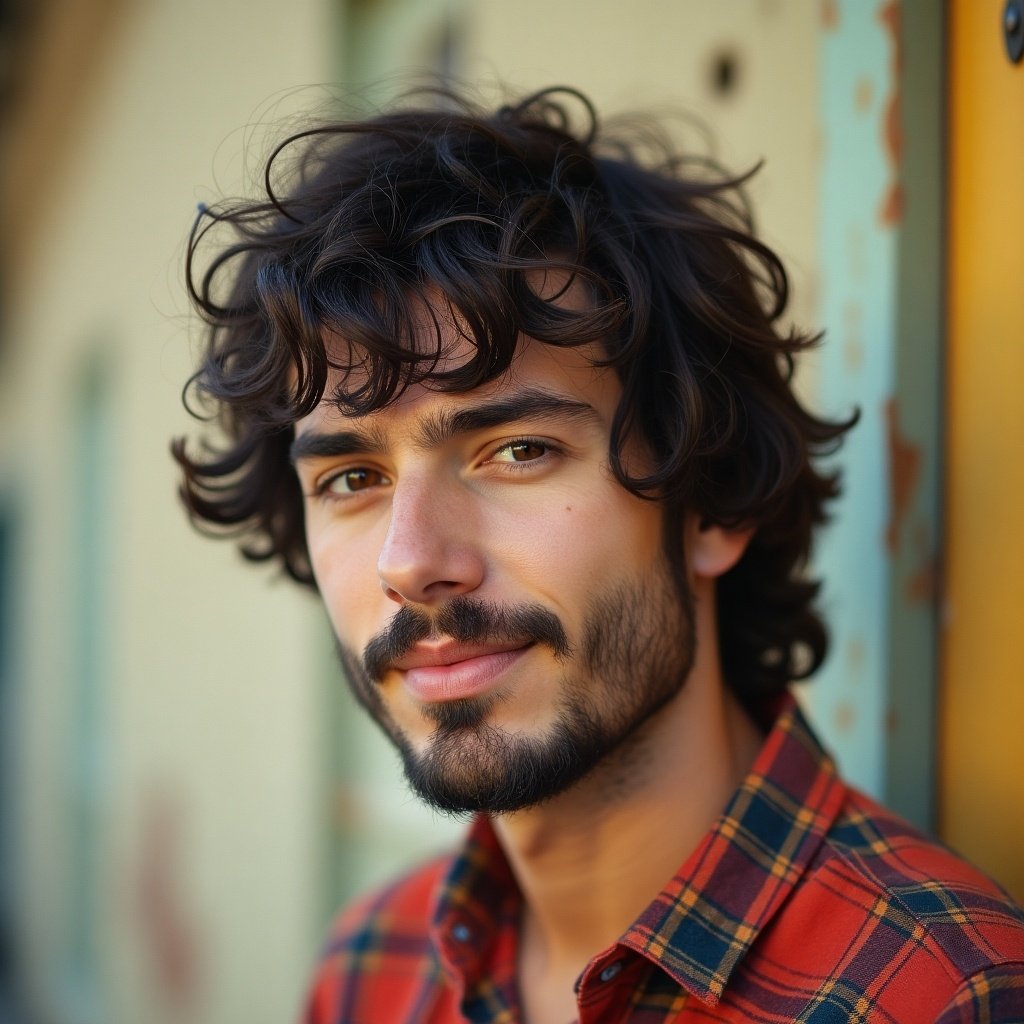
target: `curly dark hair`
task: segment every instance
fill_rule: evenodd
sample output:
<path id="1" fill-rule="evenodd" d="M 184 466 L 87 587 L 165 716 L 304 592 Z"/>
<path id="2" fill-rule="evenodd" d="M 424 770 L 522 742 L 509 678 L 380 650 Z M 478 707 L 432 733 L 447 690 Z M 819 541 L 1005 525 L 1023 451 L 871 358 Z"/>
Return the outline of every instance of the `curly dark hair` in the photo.
<path id="1" fill-rule="evenodd" d="M 589 101 L 575 90 L 551 88 L 490 112 L 446 93 L 361 120 L 317 124 L 294 134 L 275 149 L 266 165 L 263 198 L 202 209 L 190 236 L 186 276 L 191 297 L 206 324 L 205 358 L 189 384 L 213 413 L 227 443 L 190 453 L 182 438 L 171 446 L 184 474 L 182 496 L 195 521 L 214 532 L 240 536 L 244 555 L 253 560 L 279 559 L 292 578 L 313 586 L 299 484 L 287 457 L 294 423 L 324 400 L 330 367 L 361 369 L 326 397 L 348 413 L 384 408 L 415 382 L 464 393 L 506 372 L 522 335 L 559 347 L 599 342 L 623 386 L 608 445 L 610 464 L 623 488 L 664 504 L 666 553 L 678 581 L 682 578 L 681 515 L 693 509 L 708 523 L 755 530 L 744 556 L 718 583 L 719 640 L 725 678 L 750 708 L 816 669 L 825 656 L 828 636 L 812 604 L 820 585 L 804 576 L 813 533 L 838 490 L 837 474 L 816 470 L 812 460 L 832 451 L 857 416 L 835 423 L 815 416 L 800 404 L 791 388 L 795 356 L 819 338 L 776 328 L 787 301 L 787 277 L 777 255 L 756 238 L 742 188 L 750 175 L 729 176 L 708 159 L 680 156 L 650 128 L 606 138 Z M 460 319 L 476 353 L 456 369 L 439 369 L 443 340 L 424 345 L 420 310 L 440 303 Z M 574 310 L 536 291 L 537 271 L 556 271 L 584 284 L 591 301 Z M 630 477 L 620 456 L 634 431 L 653 454 L 653 469 Z M 325 333 L 342 340 L 343 355 L 325 347 Z M 582 108 L 583 130 L 574 129 L 574 106 Z"/>

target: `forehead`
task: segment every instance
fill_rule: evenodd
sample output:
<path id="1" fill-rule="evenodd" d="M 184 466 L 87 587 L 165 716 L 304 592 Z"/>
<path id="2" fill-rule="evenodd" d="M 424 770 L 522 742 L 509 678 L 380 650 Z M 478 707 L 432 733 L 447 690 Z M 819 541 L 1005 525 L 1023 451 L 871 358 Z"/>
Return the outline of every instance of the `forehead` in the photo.
<path id="1" fill-rule="evenodd" d="M 324 396 L 317 408 L 294 425 L 297 436 L 318 423 L 334 420 L 383 426 L 397 422 L 416 411 L 495 401 L 528 391 L 542 392 L 589 405 L 610 423 L 619 396 L 618 376 L 599 364 L 606 353 L 599 341 L 571 347 L 553 345 L 520 335 L 511 363 L 503 373 L 470 391 L 452 391 L 440 383 L 444 376 L 458 369 L 477 353 L 476 345 L 461 315 L 439 296 L 413 304 L 414 348 L 431 357 L 431 372 L 423 381 L 409 385 L 387 406 L 361 415 L 342 410 L 336 395 L 355 390 L 368 378 L 357 346 L 350 344 L 343 334 L 325 334 L 324 343 L 330 364 Z M 536 274 L 530 284 L 538 295 L 569 310 L 584 310 L 591 304 L 583 284 L 560 273 Z"/>
<path id="2" fill-rule="evenodd" d="M 535 418 L 542 417 L 547 397 L 553 414 L 561 403 L 563 413 L 571 404 L 592 412 L 592 418 L 606 426 L 610 425 L 621 391 L 615 371 L 597 364 L 604 352 L 597 343 L 566 349 L 523 337 L 508 369 L 498 377 L 472 390 L 459 392 L 444 391 L 432 386 L 430 380 L 411 385 L 388 406 L 362 415 L 343 412 L 331 396 L 338 385 L 359 384 L 337 370 L 332 370 L 324 399 L 314 411 L 295 424 L 296 437 L 330 423 L 361 427 L 386 434 L 402 430 L 421 420 L 469 407 L 482 408 L 492 404 L 522 401 L 523 413 Z M 469 356 L 471 343 L 463 338 L 451 345 L 442 362 L 453 365 Z"/>

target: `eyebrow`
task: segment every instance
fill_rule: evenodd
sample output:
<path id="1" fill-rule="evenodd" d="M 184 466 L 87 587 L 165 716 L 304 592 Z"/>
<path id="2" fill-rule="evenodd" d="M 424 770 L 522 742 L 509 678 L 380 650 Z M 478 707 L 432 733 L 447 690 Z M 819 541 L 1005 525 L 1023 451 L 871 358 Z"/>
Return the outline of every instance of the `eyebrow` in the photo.
<path id="1" fill-rule="evenodd" d="M 527 419 L 542 418 L 564 422 L 578 421 L 600 423 L 600 415 L 591 405 L 537 388 L 520 388 L 474 406 L 453 410 L 441 410 L 427 417 L 419 427 L 413 442 L 418 449 L 431 450 L 458 436 L 515 423 Z M 289 449 L 289 458 L 293 465 L 304 459 L 336 457 L 352 454 L 380 453 L 388 447 L 385 434 L 377 428 L 355 427 L 351 429 L 327 433 L 309 431 L 295 438 Z"/>

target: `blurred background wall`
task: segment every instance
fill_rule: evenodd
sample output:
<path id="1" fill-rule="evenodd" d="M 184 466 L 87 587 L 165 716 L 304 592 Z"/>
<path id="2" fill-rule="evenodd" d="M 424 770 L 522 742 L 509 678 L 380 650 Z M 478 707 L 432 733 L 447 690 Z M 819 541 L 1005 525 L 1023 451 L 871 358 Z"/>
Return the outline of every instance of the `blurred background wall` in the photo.
<path id="1" fill-rule="evenodd" d="M 177 505 L 168 439 L 195 428 L 179 405 L 198 335 L 182 290 L 182 250 L 197 203 L 248 188 L 280 120 L 338 95 L 355 107 L 384 102 L 420 70 L 494 89 L 568 83 L 587 91 L 604 112 L 638 109 L 699 116 L 672 120 L 677 136 L 740 169 L 765 161 L 751 188 L 763 235 L 792 271 L 794 321 L 826 330 L 828 343 L 799 379 L 807 398 L 833 416 L 860 404 L 864 420 L 842 456 L 848 495 L 817 556 L 835 636 L 832 660 L 802 697 L 850 778 L 923 825 L 941 830 L 1023 896 L 1018 745 L 994 738 L 1021 711 L 1019 675 L 1008 652 L 986 661 L 984 704 L 970 691 L 979 650 L 1009 650 L 1023 601 L 1020 546 L 999 548 L 1007 579 L 996 637 L 985 634 L 995 617 L 972 577 L 943 587 L 943 558 L 1004 493 L 1020 508 L 1021 416 L 1011 410 L 985 434 L 985 383 L 963 466 L 983 464 L 997 442 L 1009 455 L 987 505 L 959 497 L 978 485 L 941 470 L 966 431 L 947 379 L 947 216 L 953 195 L 985 202 L 968 160 L 953 185 L 946 174 L 951 96 L 975 96 L 971 67 L 1006 64 L 994 88 L 1024 104 L 1020 74 L 1000 51 L 999 4 L 812 0 L 587 0 L 61 0 L 7 1 L 2 10 L 2 301 L 0 327 L 0 1024 L 264 1024 L 294 1018 L 319 940 L 337 903 L 456 834 L 406 795 L 392 754 L 349 704 L 317 601 L 190 530 Z M 942 653 L 965 607 L 976 611 L 977 632 L 955 650 L 956 672 L 943 683 Z M 991 311 L 993 294 L 958 297 L 956 342 L 971 349 L 973 301 Z M 944 48 L 952 15 L 978 26 L 969 54 Z M 1022 373 L 1007 344 L 983 364 L 998 377 Z M 1009 314 L 988 316 L 986 337 L 1008 328 Z"/>

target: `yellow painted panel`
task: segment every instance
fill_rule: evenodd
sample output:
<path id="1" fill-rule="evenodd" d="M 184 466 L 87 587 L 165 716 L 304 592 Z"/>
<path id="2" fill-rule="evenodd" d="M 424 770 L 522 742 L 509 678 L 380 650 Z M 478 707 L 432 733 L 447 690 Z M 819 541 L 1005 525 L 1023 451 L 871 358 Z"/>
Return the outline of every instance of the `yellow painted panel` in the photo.
<path id="1" fill-rule="evenodd" d="M 940 710 L 940 827 L 945 839 L 1024 899 L 1024 490 L 1024 63 L 1013 65 L 1005 54 L 1000 26 L 1004 0 L 954 0 L 950 5 L 950 52 L 949 326 L 947 435 L 946 538 L 947 601 L 943 626 L 943 674 Z"/>

